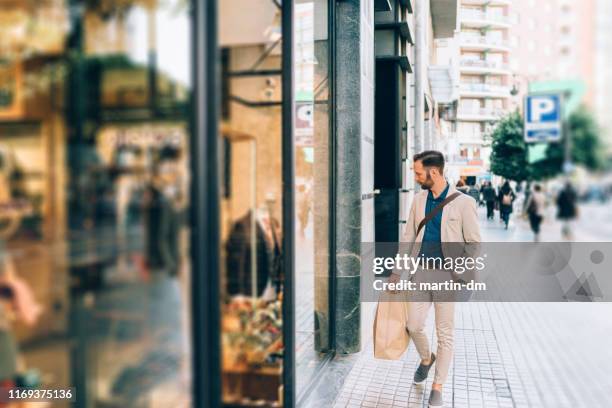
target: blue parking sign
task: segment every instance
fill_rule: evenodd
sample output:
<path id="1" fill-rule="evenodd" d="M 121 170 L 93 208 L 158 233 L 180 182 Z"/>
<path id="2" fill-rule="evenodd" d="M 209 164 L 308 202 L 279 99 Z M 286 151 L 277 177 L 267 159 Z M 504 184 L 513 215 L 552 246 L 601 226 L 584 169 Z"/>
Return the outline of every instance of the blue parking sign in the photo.
<path id="1" fill-rule="evenodd" d="M 538 94 L 536 95 L 529 95 L 525 97 L 524 122 L 524 138 L 526 143 L 547 142 L 557 142 L 561 140 L 562 136 L 561 94 Z"/>

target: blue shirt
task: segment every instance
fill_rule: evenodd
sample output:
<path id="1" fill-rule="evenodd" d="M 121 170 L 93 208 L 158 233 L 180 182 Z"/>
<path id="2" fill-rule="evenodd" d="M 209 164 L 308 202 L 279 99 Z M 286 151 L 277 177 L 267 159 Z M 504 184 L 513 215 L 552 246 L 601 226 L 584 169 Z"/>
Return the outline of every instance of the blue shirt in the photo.
<path id="1" fill-rule="evenodd" d="M 443 256 L 441 248 L 441 226 L 443 209 L 426 224 L 422 242 L 420 255 L 422 256 L 434 258 L 442 258 Z M 449 185 L 447 182 L 447 185 L 443 192 L 435 199 L 431 190 L 428 193 L 425 211 L 425 216 L 430 213 L 433 209 L 445 200 L 449 189 Z"/>

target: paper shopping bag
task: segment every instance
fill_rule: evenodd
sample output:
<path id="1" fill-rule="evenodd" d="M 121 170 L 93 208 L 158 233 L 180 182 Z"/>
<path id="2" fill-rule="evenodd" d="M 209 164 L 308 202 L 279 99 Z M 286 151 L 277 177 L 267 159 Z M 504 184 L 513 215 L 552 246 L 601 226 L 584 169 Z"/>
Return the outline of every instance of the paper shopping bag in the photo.
<path id="1" fill-rule="evenodd" d="M 376 311 L 373 330 L 374 356 L 376 358 L 391 360 L 399 360 L 407 348 L 410 338 L 406 328 L 407 322 L 407 316 L 409 304 L 406 300 L 406 295 L 402 290 L 398 293 L 382 292 Z"/>

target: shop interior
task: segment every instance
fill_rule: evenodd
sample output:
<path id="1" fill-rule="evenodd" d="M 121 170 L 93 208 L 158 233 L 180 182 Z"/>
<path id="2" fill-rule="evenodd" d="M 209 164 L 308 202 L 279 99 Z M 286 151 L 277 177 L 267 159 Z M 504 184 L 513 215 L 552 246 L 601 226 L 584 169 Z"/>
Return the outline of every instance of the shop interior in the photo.
<path id="1" fill-rule="evenodd" d="M 15 1 L 0 4 L 0 289 L 0 384 L 8 386 L 49 387 L 74 387 L 79 390 L 74 402 L 53 402 L 52 407 L 152 407 L 189 406 L 190 397 L 190 340 L 188 229 L 189 182 L 188 109 L 190 79 L 189 10 L 185 1 L 83 2 L 82 7 L 73 7 L 65 0 Z M 175 46 L 160 34 L 169 28 L 182 37 L 184 45 Z"/>
<path id="2" fill-rule="evenodd" d="M 223 270 L 221 274 L 223 371 L 223 400 L 228 406 L 282 405 L 283 323 L 281 309 L 284 287 L 283 254 L 282 197 L 282 60 L 281 9 L 272 1 L 241 1 L 241 6 L 219 3 L 219 35 L 222 65 L 222 116 L 220 121 L 222 154 L 222 196 L 221 205 Z M 329 151 L 330 143 L 329 120 L 329 89 L 326 2 L 300 1 L 295 4 L 294 34 L 295 129 L 295 258 L 295 335 L 296 393 L 298 400 L 330 353 L 329 316 Z M 245 28 L 238 32 L 232 29 L 237 24 Z"/>

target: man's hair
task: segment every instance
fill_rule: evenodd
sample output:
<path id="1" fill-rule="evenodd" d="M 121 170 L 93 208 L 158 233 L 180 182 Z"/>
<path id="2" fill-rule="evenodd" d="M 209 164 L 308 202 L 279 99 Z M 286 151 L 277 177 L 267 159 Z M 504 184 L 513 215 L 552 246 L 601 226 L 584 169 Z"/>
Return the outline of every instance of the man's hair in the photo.
<path id="1" fill-rule="evenodd" d="M 414 155 L 413 160 L 414 162 L 421 161 L 422 165 L 427 168 L 433 167 L 438 169 L 441 175 L 443 174 L 445 162 L 443 154 L 441 152 L 432 150 L 428 150 Z"/>

